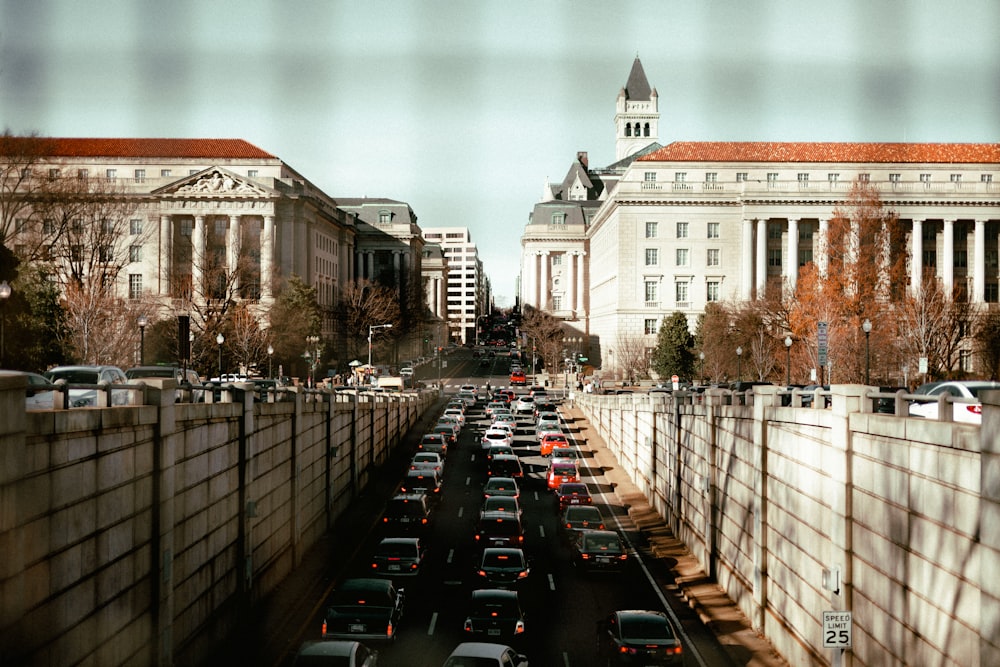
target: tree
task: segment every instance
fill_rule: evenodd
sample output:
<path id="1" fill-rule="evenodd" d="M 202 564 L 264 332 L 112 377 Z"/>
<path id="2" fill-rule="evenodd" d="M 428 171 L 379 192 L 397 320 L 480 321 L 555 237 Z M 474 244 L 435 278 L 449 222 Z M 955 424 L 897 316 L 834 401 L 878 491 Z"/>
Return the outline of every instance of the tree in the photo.
<path id="1" fill-rule="evenodd" d="M 343 321 L 346 325 L 345 335 L 349 357 L 356 358 L 367 355 L 369 327 L 374 325 L 393 324 L 392 328 L 380 331 L 379 337 L 373 337 L 373 349 L 383 348 L 379 341 L 393 340 L 405 334 L 400 326 L 401 314 L 396 290 L 367 280 L 359 280 L 348 283 L 342 294 Z"/>
<path id="2" fill-rule="evenodd" d="M 562 322 L 548 313 L 530 306 L 525 306 L 520 327 L 523 334 L 527 335 L 534 348 L 534 356 L 541 359 L 547 372 L 552 372 L 552 369 L 558 369 L 564 347 L 564 332 L 562 328 Z"/>
<path id="3" fill-rule="evenodd" d="M 693 351 L 694 337 L 690 332 L 687 317 L 682 313 L 676 312 L 664 319 L 657 336 L 657 342 L 653 352 L 652 367 L 661 378 L 669 378 L 675 374 L 682 378 L 692 378 L 695 374 L 694 360 L 695 356 Z"/>
<path id="4" fill-rule="evenodd" d="M 298 275 L 292 275 L 276 296 L 275 301 L 269 313 L 270 328 L 267 332 L 269 341 L 274 349 L 274 362 L 280 364 L 285 372 L 304 375 L 307 368 L 305 362 L 301 359 L 307 336 L 319 335 L 321 328 L 321 315 L 317 300 L 317 288 L 307 285 Z"/>
<path id="5" fill-rule="evenodd" d="M 974 335 L 974 344 L 984 372 L 992 380 L 997 380 L 1000 376 L 1000 311 L 993 309 L 983 314 L 977 324 Z"/>
<path id="6" fill-rule="evenodd" d="M 646 347 L 644 336 L 620 331 L 616 337 L 615 358 L 617 364 L 621 369 L 626 380 L 631 384 L 635 384 L 638 378 L 648 376 L 650 363 L 649 351 Z"/>
<path id="7" fill-rule="evenodd" d="M 705 313 L 698 317 L 695 335 L 695 346 L 705 355 L 703 364 L 699 357 L 699 367 L 703 367 L 702 373 L 711 383 L 725 380 L 736 375 L 735 349 L 740 343 L 736 342 L 733 326 L 733 315 L 730 311 L 736 307 L 717 302 L 707 304 Z"/>

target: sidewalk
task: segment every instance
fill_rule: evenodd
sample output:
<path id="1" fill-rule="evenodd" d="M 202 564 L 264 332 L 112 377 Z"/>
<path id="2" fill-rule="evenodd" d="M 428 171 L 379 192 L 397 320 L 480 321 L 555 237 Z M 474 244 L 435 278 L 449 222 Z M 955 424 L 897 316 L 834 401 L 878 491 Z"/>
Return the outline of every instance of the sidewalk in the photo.
<path id="1" fill-rule="evenodd" d="M 671 569 L 681 598 L 699 615 L 705 625 L 716 636 L 736 665 L 751 667 L 788 667 L 788 662 L 775 652 L 768 641 L 751 628 L 747 619 L 719 585 L 709 580 L 701 565 L 681 541 L 674 537 L 671 530 L 621 469 L 599 434 L 593 429 L 581 409 L 564 404 L 562 408 L 563 415 L 578 431 L 574 434 L 580 442 L 585 442 L 594 455 L 595 464 L 601 467 L 607 480 L 613 485 L 615 496 L 628 510 L 629 516 L 648 542 L 651 553 L 658 558 L 670 559 L 677 562 Z"/>

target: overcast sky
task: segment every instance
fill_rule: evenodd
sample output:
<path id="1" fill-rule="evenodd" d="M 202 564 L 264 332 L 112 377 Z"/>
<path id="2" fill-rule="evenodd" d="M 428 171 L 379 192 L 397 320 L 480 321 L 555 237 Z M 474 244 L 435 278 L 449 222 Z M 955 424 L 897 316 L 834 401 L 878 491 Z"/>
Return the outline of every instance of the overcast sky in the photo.
<path id="1" fill-rule="evenodd" d="M 588 150 L 592 167 L 614 162 L 614 102 L 637 54 L 660 98 L 660 144 L 680 140 L 755 140 L 997 142 L 1000 138 L 1000 1 L 698 1 L 482 0 L 452 1 L 0 0 L 0 126 L 13 132 L 72 137 L 240 137 L 276 155 L 334 197 L 386 197 L 409 202 L 423 226 L 469 226 L 500 305 L 512 304 L 522 230 L 546 180 L 560 181 L 579 151 Z"/>

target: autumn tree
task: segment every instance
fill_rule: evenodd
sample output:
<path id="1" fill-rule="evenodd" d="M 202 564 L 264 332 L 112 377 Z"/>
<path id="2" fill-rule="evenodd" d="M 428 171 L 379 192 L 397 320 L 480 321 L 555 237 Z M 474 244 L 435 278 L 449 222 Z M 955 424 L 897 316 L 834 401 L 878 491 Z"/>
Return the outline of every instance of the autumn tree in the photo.
<path id="1" fill-rule="evenodd" d="M 682 378 L 692 378 L 695 374 L 694 336 L 690 333 L 687 316 L 682 313 L 676 312 L 663 320 L 657 335 L 657 342 L 652 355 L 652 369 L 662 378 L 669 378 L 675 374 Z"/>

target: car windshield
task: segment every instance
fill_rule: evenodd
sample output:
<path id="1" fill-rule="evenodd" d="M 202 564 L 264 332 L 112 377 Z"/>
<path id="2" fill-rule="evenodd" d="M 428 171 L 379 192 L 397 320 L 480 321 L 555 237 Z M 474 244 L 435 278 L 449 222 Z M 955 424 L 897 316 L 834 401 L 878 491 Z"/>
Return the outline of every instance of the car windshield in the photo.
<path id="1" fill-rule="evenodd" d="M 99 375 L 96 371 L 82 370 L 62 370 L 48 373 L 53 381 L 61 379 L 65 380 L 70 384 L 98 384 L 99 380 Z"/>
<path id="2" fill-rule="evenodd" d="M 416 555 L 416 547 L 414 543 L 410 542 L 391 542 L 380 544 L 377 548 L 376 554 L 380 556 L 389 557 L 412 557 Z"/>
<path id="3" fill-rule="evenodd" d="M 498 664 L 497 659 L 488 657 L 477 657 L 453 656 L 445 663 L 445 667 L 497 667 Z"/>
<path id="4" fill-rule="evenodd" d="M 586 548 L 591 549 L 617 552 L 621 552 L 621 546 L 617 537 L 613 535 L 586 535 L 584 541 Z"/>
<path id="5" fill-rule="evenodd" d="M 126 376 L 131 379 L 139 378 L 152 377 L 170 378 L 175 376 L 175 371 L 170 368 L 152 368 L 144 369 L 131 369 L 126 372 Z"/>
<path id="6" fill-rule="evenodd" d="M 552 467 L 552 471 L 554 475 L 564 476 L 569 475 L 575 475 L 577 470 L 575 464 L 570 463 L 568 464 L 554 464 Z M 569 492 L 579 492 L 578 490 L 566 489 Z"/>
<path id="7" fill-rule="evenodd" d="M 642 617 L 623 617 L 620 624 L 622 636 L 630 640 L 640 642 L 648 640 L 656 641 L 673 638 L 673 634 L 669 629 L 664 620 L 658 618 Z"/>
<path id="8" fill-rule="evenodd" d="M 602 517 L 598 508 L 591 506 L 579 506 L 567 509 L 566 518 L 569 521 L 600 521 Z"/>
<path id="9" fill-rule="evenodd" d="M 579 494 L 586 494 L 587 490 L 586 486 L 582 484 L 563 484 L 560 488 L 560 492 L 562 495 Z"/>

